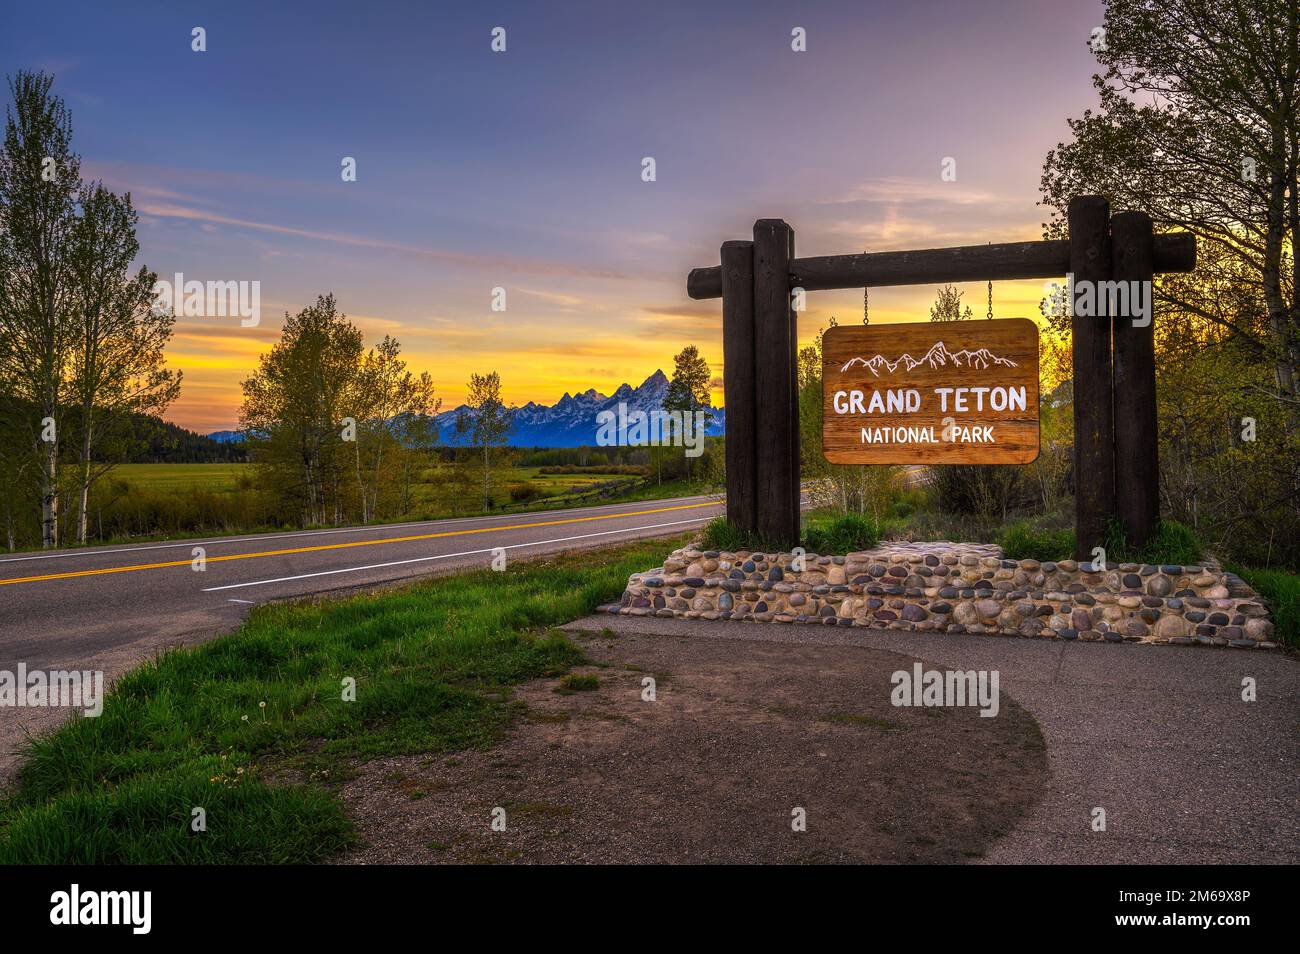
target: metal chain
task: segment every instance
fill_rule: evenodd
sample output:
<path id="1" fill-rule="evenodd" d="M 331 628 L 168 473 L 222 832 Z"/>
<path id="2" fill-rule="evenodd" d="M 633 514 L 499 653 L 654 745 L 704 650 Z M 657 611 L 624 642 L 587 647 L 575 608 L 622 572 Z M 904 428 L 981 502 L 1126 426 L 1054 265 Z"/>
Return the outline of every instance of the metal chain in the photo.
<path id="1" fill-rule="evenodd" d="M 863 314 L 863 326 L 869 325 L 869 307 L 868 288 L 864 285 Z"/>
<path id="2" fill-rule="evenodd" d="M 990 321 L 993 317 L 992 286 L 991 279 L 988 283 L 988 304 L 987 317 Z"/>

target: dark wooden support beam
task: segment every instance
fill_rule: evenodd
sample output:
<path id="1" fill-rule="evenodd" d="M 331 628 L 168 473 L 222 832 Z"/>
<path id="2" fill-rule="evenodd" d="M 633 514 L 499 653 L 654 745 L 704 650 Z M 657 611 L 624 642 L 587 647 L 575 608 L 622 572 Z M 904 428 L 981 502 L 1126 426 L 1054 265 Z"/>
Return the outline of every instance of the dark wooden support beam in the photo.
<path id="1" fill-rule="evenodd" d="M 780 219 L 762 219 L 755 222 L 753 247 L 754 293 L 753 297 L 756 407 L 757 507 L 757 531 L 775 543 L 787 547 L 797 544 L 799 536 L 799 479 L 797 398 L 795 374 L 796 322 L 790 295 L 789 270 L 793 247 L 793 233 L 789 225 Z"/>
<path id="2" fill-rule="evenodd" d="M 1049 279 L 1063 276 L 1072 269 L 1069 239 L 891 252 L 881 252 L 792 259 L 788 286 L 814 290 L 995 280 Z M 1189 233 L 1173 233 L 1154 237 L 1153 268 L 1155 273 L 1191 271 L 1195 267 L 1196 250 L 1195 237 Z M 695 268 L 688 274 L 687 291 L 692 299 L 718 298 L 722 293 L 721 266 Z"/>
<path id="3" fill-rule="evenodd" d="M 1115 513 L 1115 480 L 1111 348 L 1111 320 L 1101 299 L 1097 300 L 1099 315 L 1074 315 L 1072 322 L 1073 368 L 1074 458 L 1076 559 L 1091 562 L 1093 548 L 1104 545 L 1108 524 Z M 1111 279 L 1111 262 L 1108 201 L 1098 195 L 1072 198 L 1068 208 L 1069 266 L 1077 288 L 1080 282 L 1100 283 Z"/>
<path id="4" fill-rule="evenodd" d="M 754 289 L 754 243 L 750 241 L 729 241 L 723 243 L 720 254 L 722 276 L 724 405 L 726 410 L 726 496 L 727 518 L 730 523 L 749 532 L 757 531 L 757 449 L 755 371 Z"/>
<path id="5" fill-rule="evenodd" d="M 801 446 L 798 377 L 798 313 L 795 309 L 792 297 L 787 290 L 787 300 L 790 304 L 789 318 L 790 326 L 790 346 L 789 350 L 790 382 L 789 394 L 791 427 L 789 457 L 790 461 L 792 486 L 789 495 L 789 504 L 791 508 L 790 525 L 793 529 L 792 545 L 797 545 L 801 538 L 801 508 L 800 503 L 802 491 L 801 474 Z M 793 229 L 788 230 L 788 259 L 793 262 L 795 257 L 795 239 Z"/>
<path id="6" fill-rule="evenodd" d="M 1148 311 L 1145 326 L 1135 326 L 1134 285 L 1141 288 L 1149 307 L 1154 266 L 1152 220 L 1142 212 L 1120 212 L 1111 219 L 1112 280 L 1129 284 L 1129 307 L 1113 317 L 1113 358 L 1114 428 L 1117 514 L 1123 526 L 1129 547 L 1140 548 L 1147 542 L 1159 518 L 1158 434 L 1157 419 L 1153 311 Z"/>

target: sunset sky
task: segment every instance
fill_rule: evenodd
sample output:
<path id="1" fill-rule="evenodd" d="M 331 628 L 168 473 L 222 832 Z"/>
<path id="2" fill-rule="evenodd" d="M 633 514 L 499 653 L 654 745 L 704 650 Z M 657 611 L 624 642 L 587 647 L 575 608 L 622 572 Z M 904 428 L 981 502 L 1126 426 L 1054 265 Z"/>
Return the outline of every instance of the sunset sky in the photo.
<path id="1" fill-rule="evenodd" d="M 261 282 L 262 325 L 243 329 L 235 318 L 179 318 L 168 361 L 186 374 L 182 395 L 165 417 L 201 433 L 236 426 L 241 382 L 277 335 L 284 316 L 331 290 L 373 344 L 386 333 L 399 337 L 413 369 L 431 371 L 446 409 L 462 401 L 470 371 L 499 370 L 510 402 L 554 402 L 565 392 L 638 383 L 692 342 L 721 374 L 720 302 L 692 302 L 684 290 L 690 267 L 716 264 L 722 240 L 748 237 L 756 217 L 783 217 L 794 226 L 800 256 L 1037 239 L 1048 211 L 1035 205 L 1043 155 L 1067 134 L 1065 120 L 1095 103 L 1088 33 L 1102 22 L 1102 3 L 1085 0 L 955 0 L 951 2 L 431 3 L 47 3 L 7 4 L 0 16 L 0 65 L 48 70 L 70 107 L 84 174 L 132 195 L 141 214 L 141 262 L 168 278 Z M 843 323 L 861 320 L 861 290 L 811 293 L 799 330 L 808 339 L 834 314 Z M 874 290 L 872 322 L 925 319 L 935 288 Z M 1036 316 L 1041 282 L 995 284 L 997 316 Z M 490 311 L 492 287 L 507 288 L 507 312 Z M 808 52 L 791 52 L 791 29 L 806 28 Z M 506 28 L 507 52 L 490 52 L 490 31 Z M 985 289 L 972 284 L 966 300 L 982 316 Z M 194 26 L 207 29 L 207 52 L 190 50 Z M 658 181 L 642 182 L 641 159 L 655 157 Z M 957 182 L 940 181 L 941 161 L 956 158 Z M 357 159 L 357 182 L 341 181 L 344 156 Z"/>

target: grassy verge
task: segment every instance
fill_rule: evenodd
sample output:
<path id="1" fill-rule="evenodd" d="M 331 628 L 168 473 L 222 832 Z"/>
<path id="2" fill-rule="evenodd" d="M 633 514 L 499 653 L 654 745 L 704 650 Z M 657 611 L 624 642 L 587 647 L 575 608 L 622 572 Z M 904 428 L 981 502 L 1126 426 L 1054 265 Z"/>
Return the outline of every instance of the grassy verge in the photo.
<path id="1" fill-rule="evenodd" d="M 351 828 L 333 788 L 354 759 L 390 754 L 442 752 L 491 745 L 518 712 L 509 687 L 527 679 L 562 673 L 581 658 L 576 648 L 551 628 L 618 596 L 629 574 L 657 564 L 682 537 L 515 565 L 502 574 L 485 571 L 443 578 L 373 595 L 257 608 L 240 630 L 199 647 L 167 653 L 118 680 L 99 718 L 75 720 L 31 744 L 15 790 L 0 805 L 0 863 L 294 863 L 320 860 L 348 846 Z M 191 831 L 196 808 L 205 810 L 207 832 Z M 348 680 L 355 680 L 355 701 L 344 700 Z"/>
<path id="2" fill-rule="evenodd" d="M 1279 570 L 1263 569 L 1252 569 L 1231 565 L 1231 570 L 1241 577 L 1265 599 L 1271 612 L 1276 631 L 1276 638 L 1290 647 L 1300 649 L 1300 575 Z"/>

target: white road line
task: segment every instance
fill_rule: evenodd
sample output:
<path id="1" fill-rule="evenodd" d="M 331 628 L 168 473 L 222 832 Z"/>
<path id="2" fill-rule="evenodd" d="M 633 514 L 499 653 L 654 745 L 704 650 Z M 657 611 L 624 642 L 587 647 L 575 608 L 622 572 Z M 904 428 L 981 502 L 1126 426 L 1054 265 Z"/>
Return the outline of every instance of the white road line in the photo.
<path id="1" fill-rule="evenodd" d="M 710 517 L 699 517 L 657 524 L 591 533 L 547 540 L 507 545 L 376 564 L 317 572 L 286 577 L 205 588 L 201 592 L 212 592 L 300 580 L 331 575 L 392 567 L 444 559 L 489 553 L 497 549 L 509 549 L 557 543 L 621 533 L 706 522 Z"/>
<path id="2" fill-rule="evenodd" d="M 231 598 L 227 601 L 235 603 L 251 605 L 256 605 L 254 601 L 245 600 L 241 599 Z"/>
<path id="3" fill-rule="evenodd" d="M 176 542 L 108 549 L 92 548 L 45 554 L 37 554 L 0 558 L 0 564 L 157 550 L 190 548 L 197 545 L 210 546 L 225 544 L 349 533 L 375 532 L 407 528 L 434 526 L 448 526 L 537 515 L 552 516 L 574 513 L 598 512 L 619 507 L 643 508 L 647 504 L 667 504 L 682 501 L 710 500 L 714 495 L 694 495 L 677 498 L 652 499 L 594 506 L 550 510 L 524 511 L 499 515 L 419 521 L 395 524 L 381 524 L 353 527 L 236 537 L 210 538 L 197 538 Z"/>

